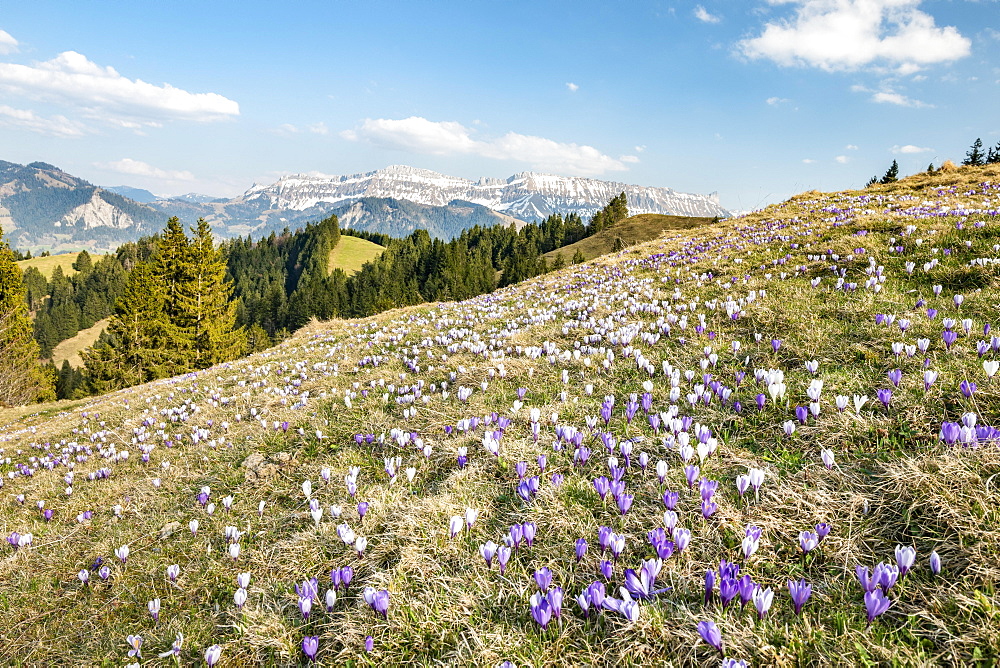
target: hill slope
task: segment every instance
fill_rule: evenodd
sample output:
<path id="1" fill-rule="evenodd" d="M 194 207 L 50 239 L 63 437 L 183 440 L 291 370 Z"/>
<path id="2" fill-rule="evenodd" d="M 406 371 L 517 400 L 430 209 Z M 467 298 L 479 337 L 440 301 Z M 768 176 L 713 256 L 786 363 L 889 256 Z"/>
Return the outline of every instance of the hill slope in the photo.
<path id="1" fill-rule="evenodd" d="M 1000 173 L 986 168 L 941 176 L 949 185 L 910 182 L 858 192 L 808 193 L 749 216 L 665 237 L 465 302 L 418 306 L 366 319 L 315 324 L 272 350 L 219 367 L 88 401 L 7 411 L 2 436 L 5 507 L 0 526 L 32 541 L 0 558 L 0 658 L 9 663 L 128 662 L 126 636 L 140 636 L 145 659 L 167 651 L 180 632 L 179 661 L 196 664 L 212 644 L 221 646 L 221 665 L 289 664 L 304 660 L 302 643 L 324 663 L 360 662 L 546 665 L 653 664 L 718 665 L 720 654 L 699 639 L 698 622 L 717 624 L 725 655 L 759 665 L 842 663 L 967 664 L 1000 660 L 995 611 L 1000 607 L 999 450 L 1000 340 L 993 334 L 1000 294 Z M 881 565 L 870 599 L 892 601 L 869 627 L 855 565 L 902 564 L 903 574 Z M 774 603 L 759 622 L 754 607 L 719 601 L 754 595 Z M 797 615 L 788 580 L 810 586 Z M 931 571 L 931 554 L 940 556 L 940 574 Z"/>
<path id="2" fill-rule="evenodd" d="M 612 252 L 619 238 L 627 247 L 654 239 L 671 230 L 687 230 L 713 222 L 713 218 L 674 216 L 659 214 L 638 214 L 629 218 L 610 228 L 576 242 L 547 253 L 543 256 L 550 264 L 558 254 L 567 262 L 579 251 L 585 259 L 593 259 L 601 255 Z"/>
<path id="3" fill-rule="evenodd" d="M 348 275 L 355 273 L 367 262 L 374 260 L 382 253 L 384 247 L 367 240 L 347 235 L 341 235 L 337 244 L 331 252 L 328 265 L 331 271 L 340 268 Z"/>

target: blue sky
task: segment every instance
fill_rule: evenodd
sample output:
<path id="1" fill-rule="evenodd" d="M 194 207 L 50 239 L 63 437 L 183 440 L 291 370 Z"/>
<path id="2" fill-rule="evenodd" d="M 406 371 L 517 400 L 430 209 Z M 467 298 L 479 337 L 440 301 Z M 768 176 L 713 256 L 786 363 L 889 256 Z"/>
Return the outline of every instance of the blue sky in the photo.
<path id="1" fill-rule="evenodd" d="M 402 163 L 464 177 L 502 177 L 528 170 L 592 177 L 701 193 L 719 191 L 724 207 L 750 209 L 805 190 L 858 187 L 897 158 L 904 175 L 949 158 L 958 161 L 976 136 L 993 146 L 1000 138 L 1000 5 L 992 0 L 706 0 L 702 2 L 297 2 L 33 2 L 6 3 L 0 16 L 0 159 L 16 162 L 46 161 L 100 185 L 131 185 L 170 195 L 192 192 L 231 196 L 291 172 L 350 174 Z"/>

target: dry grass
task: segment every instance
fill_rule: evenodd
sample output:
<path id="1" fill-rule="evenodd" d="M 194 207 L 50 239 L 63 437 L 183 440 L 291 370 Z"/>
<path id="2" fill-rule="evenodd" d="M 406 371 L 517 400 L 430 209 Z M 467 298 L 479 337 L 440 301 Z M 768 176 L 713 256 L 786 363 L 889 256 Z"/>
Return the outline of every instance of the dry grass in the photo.
<path id="1" fill-rule="evenodd" d="M 0 548 L 0 663 L 96 664 L 126 662 L 125 635 L 141 634 L 149 664 L 183 631 L 182 664 L 197 663 L 211 643 L 223 645 L 223 665 L 288 665 L 303 661 L 301 638 L 318 635 L 322 664 L 588 665 L 718 665 L 718 655 L 697 639 L 696 622 L 710 618 L 721 628 L 728 655 L 759 665 L 987 665 L 1000 659 L 1000 450 L 995 446 L 949 449 L 937 439 L 941 423 L 973 410 L 983 425 L 1000 423 L 1000 376 L 987 381 L 975 344 L 986 322 L 996 323 L 1000 291 L 995 264 L 970 274 L 968 259 L 997 256 L 1000 221 L 976 213 L 957 231 L 954 217 L 921 217 L 906 208 L 928 201 L 964 209 L 992 195 L 978 192 L 986 173 L 963 168 L 940 176 L 956 180 L 951 193 L 918 179 L 855 193 L 810 193 L 745 218 L 669 233 L 653 241 L 462 304 L 412 307 L 360 321 L 314 323 L 275 349 L 200 373 L 87 400 L 0 413 L 4 481 L 0 532 L 33 532 L 33 548 Z M 662 524 L 662 490 L 680 492 L 679 522 L 694 533 L 689 549 L 666 560 L 657 582 L 672 589 L 644 605 L 634 624 L 611 612 L 585 621 L 572 598 L 598 576 L 597 528 L 605 524 L 627 538 L 610 593 L 621 583 L 622 571 L 653 555 L 645 532 Z M 650 377 L 627 354 L 637 350 L 654 365 L 653 406 L 666 411 L 671 382 L 659 372 L 663 360 L 696 376 L 681 382 L 680 413 L 710 427 L 722 443 L 701 465 L 701 476 L 720 481 L 715 515 L 702 519 L 698 491 L 689 491 L 679 455 L 653 434 L 642 411 L 629 424 L 621 407 Z M 605 449 L 585 425 L 607 394 L 617 397 L 608 431 L 651 457 L 650 469 L 631 468 L 624 478 L 636 501 L 625 516 L 595 494 L 592 480 L 608 473 Z M 747 610 L 704 605 L 704 573 L 732 559 L 757 582 L 776 591 L 774 607 L 762 622 Z M 853 567 L 892 561 L 896 544 L 915 547 L 918 567 L 891 590 L 892 607 L 869 628 Z M 330 614 L 317 605 L 307 622 L 299 613 L 292 584 L 316 576 L 323 595 L 332 569 L 349 565 L 356 574 Z M 543 633 L 531 619 L 532 572 L 544 565 L 566 593 L 561 620 Z M 535 545 L 515 551 L 504 575 L 485 566 L 477 546 L 528 520 L 539 526 Z M 445 434 L 444 426 L 493 412 L 512 418 L 497 460 L 482 447 L 483 431 Z M 780 427 L 806 399 L 807 360 L 817 360 L 824 384 L 820 415 L 786 437 Z M 717 402 L 692 406 L 686 398 L 705 371 L 732 389 L 744 411 Z M 754 369 L 783 369 L 788 400 L 756 410 Z M 583 430 L 593 454 L 583 467 L 555 447 L 552 413 L 559 423 Z M 610 343 L 630 325 L 652 335 L 667 303 L 689 322 L 652 343 L 636 335 L 629 346 Z M 90 449 L 76 465 L 72 495 L 66 495 L 66 465 L 49 470 L 29 459 L 76 446 Z M 528 475 L 539 475 L 537 456 L 549 457 L 538 495 L 528 503 L 516 494 L 516 461 L 528 462 Z M 943 318 L 971 318 L 976 328 L 947 351 L 940 340 Z M 739 498 L 733 481 L 752 466 L 767 473 L 759 497 Z M 801 617 L 793 614 L 785 582 L 803 577 L 814 589 Z M 819 548 L 803 558 L 796 537 L 822 521 L 833 529 Z M 100 556 L 113 568 L 110 581 L 81 586 L 76 574 Z M 361 598 L 365 585 L 390 591 L 389 619 L 376 616 Z M 471 531 L 449 540 L 448 520 L 468 507 L 481 511 Z M 336 534 L 342 521 L 369 540 L 361 560 Z M 749 523 L 762 528 L 761 548 L 744 561 L 739 544 Z M 874 397 L 895 367 L 904 373 L 887 410 Z M 930 338 L 928 355 L 893 355 L 891 344 Z M 239 612 L 232 600 L 239 572 L 252 572 L 247 605 Z M 325 512 L 317 527 L 311 517 L 301 483 L 308 479 Z M 888 276 L 879 293 L 864 287 L 869 257 Z M 226 556 L 225 526 L 243 531 L 238 562 Z M 861 411 L 834 407 L 837 394 L 870 396 Z M 424 400 L 400 404 L 398 388 L 419 381 Z M 908 331 L 875 323 L 876 312 L 912 320 Z M 858 290 L 837 290 L 830 265 L 844 268 Z M 417 434 L 429 452 L 393 440 L 392 430 Z M 210 515 L 194 499 L 203 485 L 219 507 Z M 928 392 L 921 381 L 925 357 L 940 377 Z M 541 439 L 531 438 L 528 409 L 542 413 Z M 723 302 L 758 294 L 730 319 Z M 943 573 L 933 577 L 926 564 L 932 550 L 942 555 Z M 978 382 L 977 395 L 967 400 L 956 389 L 965 378 Z M 581 563 L 574 560 L 574 541 L 583 536 L 591 547 Z M 383 459 L 397 456 L 403 469 L 391 483 Z M 357 466 L 357 498 L 348 495 L 343 477 Z M 932 320 L 913 304 L 921 296 L 941 312 Z M 145 609 L 154 596 L 163 602 L 158 624 Z M 127 564 L 117 563 L 113 550 L 124 543 L 132 549 Z M 670 464 L 662 486 L 652 470 L 659 458 Z M 140 439 L 155 444 L 148 464 L 140 461 Z M 837 453 L 832 471 L 820 462 L 823 447 Z M 173 562 L 182 568 L 176 585 L 163 575 Z M 40 499 L 56 513 L 47 523 L 35 505 Z M 111 478 L 89 481 L 87 474 L 110 466 Z M 519 412 L 512 406 L 520 386 L 529 389 Z M 456 466 L 458 447 L 468 447 L 468 466 Z M 13 475 L 18 463 L 34 467 L 33 476 Z M 358 446 L 354 434 L 374 434 L 376 442 Z M 466 403 L 457 398 L 459 386 L 475 389 Z M 707 345 L 719 359 L 703 370 Z M 548 343 L 552 349 L 530 357 L 527 349 Z M 936 256 L 941 264 L 926 273 L 920 266 Z M 362 520 L 355 505 L 362 499 L 371 505 Z M 967 299 L 956 309 L 950 296 L 960 290 Z M 196 537 L 186 528 L 192 518 L 201 522 Z M 548 482 L 554 472 L 566 477 L 558 488 Z M 131 454 L 115 462 L 111 447 Z M 615 352 L 607 366 L 601 345 Z"/>
<path id="2" fill-rule="evenodd" d="M 58 368 L 63 362 L 68 360 L 71 366 L 75 368 L 83 368 L 81 353 L 95 343 L 109 323 L 109 318 L 97 322 L 94 326 L 79 332 L 75 336 L 58 343 L 53 351 L 52 361 Z"/>

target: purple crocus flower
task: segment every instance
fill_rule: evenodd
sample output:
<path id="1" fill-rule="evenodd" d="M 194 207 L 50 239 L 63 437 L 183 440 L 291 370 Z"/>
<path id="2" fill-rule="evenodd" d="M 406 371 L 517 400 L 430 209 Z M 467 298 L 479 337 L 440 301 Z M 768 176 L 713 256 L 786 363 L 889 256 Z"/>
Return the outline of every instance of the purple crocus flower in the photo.
<path id="1" fill-rule="evenodd" d="M 704 583 L 704 605 L 710 605 L 713 595 L 716 578 L 716 573 L 712 570 L 708 570 L 705 572 Z"/>
<path id="2" fill-rule="evenodd" d="M 505 545 L 500 545 L 496 551 L 496 555 L 498 562 L 501 576 L 505 573 L 506 567 L 511 555 L 511 548 Z"/>
<path id="3" fill-rule="evenodd" d="M 617 497 L 616 501 L 621 514 L 623 516 L 627 513 L 631 506 L 634 500 L 634 496 L 629 494 L 622 494 Z"/>
<path id="4" fill-rule="evenodd" d="M 679 494 L 668 490 L 664 492 L 662 499 L 665 507 L 668 510 L 674 510 L 676 507 L 679 500 Z"/>
<path id="5" fill-rule="evenodd" d="M 685 476 L 689 486 L 689 488 L 693 488 L 694 483 L 698 478 L 700 474 L 700 470 L 698 466 L 692 465 L 686 465 L 685 468 Z"/>
<path id="6" fill-rule="evenodd" d="M 808 417 L 808 409 L 804 406 L 797 406 L 795 409 L 795 414 L 800 424 L 806 424 Z"/>
<path id="7" fill-rule="evenodd" d="M 902 377 L 902 371 L 899 369 L 894 369 L 887 374 L 889 380 L 893 385 L 894 387 L 898 388 L 900 384 Z"/>
<path id="8" fill-rule="evenodd" d="M 891 389 L 886 388 L 877 390 L 877 397 L 884 407 L 888 408 L 892 398 L 892 394 L 893 394 Z"/>
<path id="9" fill-rule="evenodd" d="M 302 650 L 308 660 L 315 661 L 318 650 L 318 636 L 305 636 L 302 641 Z"/>
<path id="10" fill-rule="evenodd" d="M 762 393 L 758 393 L 755 397 L 755 399 L 758 409 L 763 410 L 766 403 L 766 395 Z"/>
<path id="11" fill-rule="evenodd" d="M 931 571 L 934 575 L 938 575 L 941 570 L 941 561 L 940 557 L 936 551 L 932 551 L 929 560 L 930 567 Z"/>
<path id="12" fill-rule="evenodd" d="M 718 508 L 718 504 L 714 502 L 710 501 L 706 501 L 702 500 L 701 509 L 703 518 L 707 520 L 709 518 L 715 513 Z"/>
<path id="13" fill-rule="evenodd" d="M 977 384 L 971 381 L 967 380 L 963 380 L 960 384 L 960 390 L 962 394 L 965 398 L 970 398 L 974 395 L 977 390 Z"/>
<path id="14" fill-rule="evenodd" d="M 530 597 L 529 601 L 532 617 L 541 628 L 545 631 L 550 622 L 553 614 L 551 605 L 547 597 L 537 592 Z"/>
<path id="15" fill-rule="evenodd" d="M 895 549 L 895 557 L 901 578 L 906 575 L 912 568 L 915 562 L 916 554 L 916 550 L 912 547 L 905 547 L 901 545 L 897 545 Z"/>
<path id="16" fill-rule="evenodd" d="M 950 349 L 953 344 L 957 341 L 958 336 L 954 331 L 948 330 L 943 333 L 942 338 L 946 346 L 946 349 Z"/>
<path id="17" fill-rule="evenodd" d="M 720 631 L 713 621 L 702 621 L 697 624 L 697 629 L 703 641 L 707 644 L 714 648 L 722 654 L 723 652 L 723 645 Z"/>
<path id="18" fill-rule="evenodd" d="M 831 526 L 827 523 L 820 523 L 815 526 L 816 535 L 818 536 L 819 542 L 822 542 L 831 531 Z"/>
<path id="19" fill-rule="evenodd" d="M 600 564 L 600 570 L 602 575 L 605 579 L 610 581 L 613 576 L 613 563 L 609 560 L 603 560 Z"/>
<path id="20" fill-rule="evenodd" d="M 365 640 L 365 651 L 370 654 L 374 648 L 374 640 L 372 636 L 368 635 Z"/>
<path id="21" fill-rule="evenodd" d="M 812 532 L 804 531 L 799 533 L 799 544 L 803 553 L 806 554 L 816 547 L 819 543 L 820 539 L 818 535 Z"/>
<path id="22" fill-rule="evenodd" d="M 587 551 L 588 545 L 586 539 L 582 538 L 578 538 L 576 542 L 575 547 L 575 551 L 576 561 L 579 563 L 585 555 Z"/>
<path id="23" fill-rule="evenodd" d="M 877 589 L 865 593 L 864 598 L 866 608 L 868 625 L 872 624 L 875 618 L 885 612 L 893 602 L 886 597 L 881 589 Z"/>
<path id="24" fill-rule="evenodd" d="M 550 569 L 544 566 L 543 568 L 536 570 L 533 577 L 534 577 L 535 582 L 541 591 L 546 591 L 551 586 L 552 578 L 552 573 Z"/>
<path id="25" fill-rule="evenodd" d="M 788 589 L 793 602 L 796 616 L 801 614 L 802 608 L 811 595 L 811 587 L 803 578 L 797 582 L 791 580 L 788 581 Z"/>
<path id="26" fill-rule="evenodd" d="M 532 547 L 537 531 L 537 525 L 533 522 L 526 522 L 521 525 L 523 536 L 528 547 Z"/>
<path id="27" fill-rule="evenodd" d="M 610 490 L 610 482 L 606 476 L 602 476 L 595 479 L 593 483 L 595 489 L 599 495 L 603 502 Z"/>
<path id="28" fill-rule="evenodd" d="M 492 561 L 497 553 L 498 546 L 492 541 L 487 541 L 487 543 L 480 545 L 480 553 L 486 562 L 487 568 L 491 567 Z"/>

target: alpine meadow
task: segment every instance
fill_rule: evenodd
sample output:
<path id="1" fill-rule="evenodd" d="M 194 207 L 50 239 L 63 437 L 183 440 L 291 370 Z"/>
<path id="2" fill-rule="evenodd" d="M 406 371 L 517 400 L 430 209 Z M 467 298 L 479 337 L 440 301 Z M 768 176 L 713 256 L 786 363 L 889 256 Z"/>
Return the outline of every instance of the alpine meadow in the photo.
<path id="1" fill-rule="evenodd" d="M 432 666 L 535 667 L 990 666 L 1000 664 L 1000 59 L 1000 15 L 978 0 L 707 0 L 703 3 L 381 3 L 94 3 L 11 4 L 0 18 L 0 666 Z"/>

